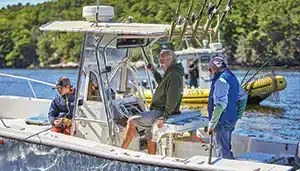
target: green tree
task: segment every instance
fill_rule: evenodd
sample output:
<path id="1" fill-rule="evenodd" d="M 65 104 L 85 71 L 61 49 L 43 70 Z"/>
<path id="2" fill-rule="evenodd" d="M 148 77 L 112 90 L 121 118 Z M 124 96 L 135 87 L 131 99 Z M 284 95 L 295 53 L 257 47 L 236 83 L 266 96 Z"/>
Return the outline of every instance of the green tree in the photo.
<path id="1" fill-rule="evenodd" d="M 0 10 L 0 67 L 13 67 L 46 66 L 53 63 L 72 61 L 76 62 L 79 60 L 82 38 L 82 34 L 64 33 L 41 33 L 38 27 L 51 21 L 60 20 L 83 20 L 82 15 L 82 7 L 86 5 L 96 5 L 96 0 L 59 0 L 36 5 L 24 4 L 10 5 Z M 227 15 L 221 27 L 221 40 L 228 56 L 228 61 L 232 64 L 248 64 L 254 60 L 256 56 L 266 51 L 275 59 L 273 64 L 280 65 L 300 65 L 300 0 L 244 0 L 242 1 L 233 1 L 234 7 L 231 13 Z M 151 23 L 170 23 L 174 17 L 178 1 L 168 0 L 163 1 L 151 0 L 103 0 L 100 5 L 110 5 L 114 7 L 115 13 L 114 21 L 121 22 L 128 18 L 128 16 L 133 16 L 134 22 Z M 182 1 L 180 16 L 186 17 L 190 1 Z M 158 43 L 153 46 L 153 54 L 157 59 L 160 49 L 160 45 Z M 141 59 L 141 50 L 133 50 L 133 60 Z M 195 2 L 192 12 L 197 14 L 203 4 Z M 172 44 L 177 50 L 180 43 L 179 37 L 175 37 Z M 201 21 L 201 27 L 205 24 L 207 18 L 208 18 L 206 9 Z M 220 15 L 226 7 L 226 1 L 222 1 L 220 8 Z M 193 38 L 190 44 L 195 47 L 199 47 Z M 217 23 L 215 19 L 212 24 L 212 28 Z M 200 41 L 209 37 L 199 37 Z M 209 1 L 215 5 L 217 1 Z M 258 61 L 262 63 L 264 59 Z"/>

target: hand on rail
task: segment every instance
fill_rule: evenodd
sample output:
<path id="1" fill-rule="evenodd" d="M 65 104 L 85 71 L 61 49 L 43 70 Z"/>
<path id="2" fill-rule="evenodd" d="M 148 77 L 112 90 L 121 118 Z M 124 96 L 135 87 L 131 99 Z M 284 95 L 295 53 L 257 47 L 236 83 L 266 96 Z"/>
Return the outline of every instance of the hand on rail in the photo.
<path id="1" fill-rule="evenodd" d="M 154 71 L 155 71 L 154 65 L 150 63 L 148 64 L 147 65 L 147 69 L 153 72 Z"/>

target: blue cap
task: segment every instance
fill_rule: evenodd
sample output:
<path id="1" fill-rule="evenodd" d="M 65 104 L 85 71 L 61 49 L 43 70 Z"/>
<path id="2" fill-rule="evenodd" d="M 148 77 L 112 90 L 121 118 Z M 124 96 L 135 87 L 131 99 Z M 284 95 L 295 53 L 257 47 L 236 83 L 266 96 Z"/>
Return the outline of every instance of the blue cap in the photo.
<path id="1" fill-rule="evenodd" d="M 211 58 L 208 65 L 208 69 L 214 68 L 215 69 L 219 71 L 221 71 L 227 68 L 227 64 L 223 58 L 221 57 L 217 57 L 219 56 Z"/>

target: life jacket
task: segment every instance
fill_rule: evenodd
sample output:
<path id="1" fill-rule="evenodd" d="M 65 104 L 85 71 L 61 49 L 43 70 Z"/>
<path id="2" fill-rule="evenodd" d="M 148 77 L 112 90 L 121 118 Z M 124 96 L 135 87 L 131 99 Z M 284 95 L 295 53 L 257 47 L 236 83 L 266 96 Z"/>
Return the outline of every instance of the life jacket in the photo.
<path id="1" fill-rule="evenodd" d="M 239 90 L 239 83 L 237 78 L 236 77 L 230 70 L 226 69 L 222 72 L 215 73 L 214 77 L 211 84 L 209 97 L 208 106 L 208 112 L 209 120 L 211 120 L 212 115 L 214 108 L 214 102 L 213 95 L 215 87 L 215 83 L 218 79 L 222 78 L 226 80 L 229 86 L 228 99 L 227 107 L 224 110 L 220 117 L 219 122 L 220 123 L 225 122 L 223 121 L 235 122 L 238 120 L 237 111 L 237 105 Z"/>

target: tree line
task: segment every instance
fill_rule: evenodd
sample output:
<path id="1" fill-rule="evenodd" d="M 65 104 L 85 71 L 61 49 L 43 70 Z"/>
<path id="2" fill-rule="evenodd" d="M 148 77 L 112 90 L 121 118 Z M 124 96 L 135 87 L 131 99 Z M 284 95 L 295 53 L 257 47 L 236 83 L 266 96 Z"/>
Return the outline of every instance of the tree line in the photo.
<path id="1" fill-rule="evenodd" d="M 221 41 L 223 44 L 227 58 L 230 64 L 247 66 L 260 54 L 267 52 L 258 62 L 262 63 L 268 58 L 273 57 L 273 65 L 299 66 L 300 62 L 300 0 L 232 0 L 233 10 L 227 15 L 221 27 Z M 95 5 L 97 0 L 58 0 L 36 5 L 24 4 L 20 4 L 3 7 L 0 11 L 0 68 L 14 68 L 43 67 L 62 62 L 78 62 L 80 55 L 82 37 L 82 33 L 44 33 L 39 31 L 39 27 L 48 22 L 58 20 L 85 20 L 82 17 L 82 7 L 88 5 Z M 152 23 L 170 23 L 174 17 L 178 2 L 174 0 L 166 0 L 162 1 L 152 0 L 102 0 L 100 5 L 110 5 L 114 7 L 115 11 L 114 21 L 122 21 L 129 16 L 133 16 L 135 22 Z M 180 12 L 181 16 L 186 16 L 190 2 L 187 0 L 183 0 Z M 198 13 L 202 6 L 203 0 L 196 0 L 192 12 Z M 200 24 L 203 26 L 208 16 L 206 9 Z M 220 6 L 220 12 L 224 11 L 227 1 L 223 0 Z M 138 60 L 141 55 L 139 51 L 134 53 L 134 60 Z M 159 46 L 154 47 L 154 56 L 158 56 Z M 218 0 L 210 0 L 211 4 L 216 4 Z"/>

